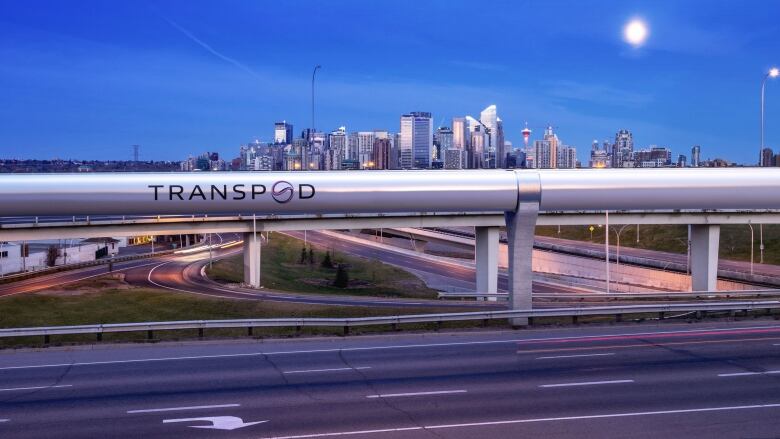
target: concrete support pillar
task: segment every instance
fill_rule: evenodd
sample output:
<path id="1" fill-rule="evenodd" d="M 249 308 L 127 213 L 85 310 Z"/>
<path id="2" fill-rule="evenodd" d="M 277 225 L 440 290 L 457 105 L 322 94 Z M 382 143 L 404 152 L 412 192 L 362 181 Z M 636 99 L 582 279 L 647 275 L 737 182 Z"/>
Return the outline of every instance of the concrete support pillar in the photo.
<path id="1" fill-rule="evenodd" d="M 499 227 L 475 227 L 476 246 L 475 249 L 476 274 L 476 284 L 478 293 L 497 293 L 498 289 L 498 263 L 499 241 Z M 497 300 L 495 298 L 490 300 Z"/>
<path id="2" fill-rule="evenodd" d="M 517 310 L 532 310 L 532 259 L 535 229 L 539 210 L 539 203 L 535 201 L 520 202 L 517 212 L 506 212 L 506 218 L 509 264 L 508 268 L 509 286 L 509 297 L 510 309 Z M 529 323 L 527 318 L 511 319 L 512 326 L 525 326 Z"/>
<path id="3" fill-rule="evenodd" d="M 244 284 L 254 288 L 261 288 L 261 242 L 260 237 L 253 233 L 243 233 L 243 252 Z"/>
<path id="4" fill-rule="evenodd" d="M 184 235 L 184 245 L 185 247 L 189 247 L 190 245 L 190 235 L 188 234 L 186 235 Z"/>
<path id="5" fill-rule="evenodd" d="M 720 225 L 691 225 L 691 264 L 692 286 L 692 291 L 713 291 L 717 290 L 717 278 Z"/>

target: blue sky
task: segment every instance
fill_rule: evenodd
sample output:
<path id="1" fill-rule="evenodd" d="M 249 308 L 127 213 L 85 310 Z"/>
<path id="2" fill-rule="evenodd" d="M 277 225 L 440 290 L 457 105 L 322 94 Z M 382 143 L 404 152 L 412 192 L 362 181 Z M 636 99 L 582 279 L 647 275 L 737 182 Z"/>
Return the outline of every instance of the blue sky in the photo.
<path id="1" fill-rule="evenodd" d="M 537 138 L 546 123 L 554 124 L 562 141 L 578 147 L 580 159 L 585 160 L 592 140 L 610 138 L 620 128 L 632 129 L 637 148 L 658 144 L 689 156 L 692 144 L 701 144 L 704 157 L 723 157 L 740 162 L 756 162 L 759 144 L 759 94 L 762 75 L 780 59 L 780 1 L 456 1 L 206 1 L 117 2 L 84 0 L 77 2 L 0 0 L 0 158 L 69 158 L 130 159 L 132 144 L 141 144 L 141 158 L 175 160 L 208 150 L 234 158 L 240 145 L 254 139 L 271 140 L 274 120 L 291 120 L 297 133 L 310 123 L 310 73 L 316 63 L 323 66 L 317 77 L 317 129 L 331 130 L 345 124 L 350 131 L 379 128 L 397 131 L 399 114 L 411 111 L 431 111 L 436 125 L 496 103 L 509 140 L 518 145 L 522 140 L 520 133 L 526 120 Z M 780 79 L 767 84 L 767 145 L 780 149 L 780 83 Z M 621 39 L 624 22 L 637 15 L 649 23 L 650 35 L 644 47 L 634 50 Z"/>

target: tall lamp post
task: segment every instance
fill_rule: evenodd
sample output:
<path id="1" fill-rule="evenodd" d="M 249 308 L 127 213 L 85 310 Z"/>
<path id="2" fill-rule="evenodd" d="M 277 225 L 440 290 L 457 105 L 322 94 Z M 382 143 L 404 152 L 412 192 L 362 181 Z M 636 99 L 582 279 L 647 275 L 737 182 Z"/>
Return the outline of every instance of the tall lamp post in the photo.
<path id="1" fill-rule="evenodd" d="M 748 225 L 750 228 L 751 235 L 750 256 L 750 272 L 751 276 L 753 274 L 754 256 L 754 230 L 751 223 L 749 222 L 748 221 Z"/>
<path id="2" fill-rule="evenodd" d="M 777 68 L 771 68 L 766 74 L 762 80 L 761 91 L 761 109 L 760 113 L 761 117 L 761 141 L 759 157 L 759 166 L 762 166 L 763 156 L 763 151 L 765 147 L 764 142 L 765 120 L 765 110 L 764 112 L 765 104 L 765 86 L 768 78 L 777 78 L 780 74 L 780 70 Z"/>
<path id="3" fill-rule="evenodd" d="M 620 266 L 619 265 L 620 249 L 620 236 L 625 228 L 629 226 L 628 224 L 622 226 L 619 230 L 613 228 L 613 230 L 616 234 L 617 239 L 616 242 L 616 267 Z"/>

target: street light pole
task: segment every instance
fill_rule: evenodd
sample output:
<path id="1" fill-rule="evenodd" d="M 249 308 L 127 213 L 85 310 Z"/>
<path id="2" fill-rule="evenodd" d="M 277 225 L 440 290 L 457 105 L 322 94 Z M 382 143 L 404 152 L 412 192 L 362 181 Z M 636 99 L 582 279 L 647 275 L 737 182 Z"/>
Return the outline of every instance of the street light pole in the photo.
<path id="1" fill-rule="evenodd" d="M 754 254 L 754 230 L 751 223 L 747 223 L 750 228 L 751 234 L 751 241 L 750 268 L 750 272 L 751 276 L 753 274 Z"/>
<path id="2" fill-rule="evenodd" d="M 313 146 L 313 133 L 315 129 L 315 114 L 314 105 L 315 101 L 314 97 L 314 93 L 315 77 L 317 72 L 321 67 L 321 65 L 315 65 L 312 75 L 311 88 L 311 126 L 309 132 L 308 140 L 309 154 Z M 309 157 L 305 157 L 305 163 L 309 163 Z M 304 168 L 304 166 L 301 167 Z"/>
<path id="3" fill-rule="evenodd" d="M 610 269 L 609 265 L 610 261 L 609 254 L 609 221 L 608 212 L 609 211 L 605 210 L 605 256 L 606 254 L 605 260 L 606 268 L 605 272 L 606 276 L 606 293 L 609 294 L 610 292 Z"/>
<path id="4" fill-rule="evenodd" d="M 777 68 L 771 68 L 764 77 L 762 81 L 761 90 L 760 108 L 761 126 L 761 142 L 759 156 L 759 166 L 762 166 L 763 151 L 765 147 L 764 142 L 765 120 L 765 86 L 768 78 L 774 78 L 780 75 L 780 70 Z"/>
<path id="5" fill-rule="evenodd" d="M 620 235 L 621 235 L 623 231 L 628 225 L 623 225 L 619 230 L 615 230 L 615 232 L 617 237 L 616 246 L 617 244 L 616 251 L 616 267 L 620 266 L 619 265 L 620 251 Z"/>

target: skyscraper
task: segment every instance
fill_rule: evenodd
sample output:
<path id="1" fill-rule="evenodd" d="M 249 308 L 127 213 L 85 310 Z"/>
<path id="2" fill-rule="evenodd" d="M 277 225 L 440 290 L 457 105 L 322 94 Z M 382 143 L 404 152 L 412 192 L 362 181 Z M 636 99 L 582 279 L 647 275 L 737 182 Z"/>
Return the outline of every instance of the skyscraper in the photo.
<path id="1" fill-rule="evenodd" d="M 356 142 L 355 149 L 356 155 L 355 159 L 360 163 L 360 169 L 373 167 L 368 164 L 374 161 L 373 156 L 373 151 L 375 138 L 375 134 L 373 131 L 357 132 L 355 135 Z"/>
<path id="2" fill-rule="evenodd" d="M 472 160 L 470 168 L 475 169 L 485 168 L 489 165 L 488 139 L 489 139 L 485 132 L 483 127 L 477 123 L 473 128 L 470 141 L 471 149 L 471 160 Z"/>
<path id="3" fill-rule="evenodd" d="M 479 122 L 471 116 L 465 116 L 466 140 L 466 148 L 465 161 L 466 159 L 465 167 L 469 169 L 475 169 L 479 168 L 483 158 L 475 151 L 475 146 L 473 142 L 474 133 L 480 126 Z M 480 149 L 482 144 L 484 143 L 480 143 Z M 482 136 L 484 133 L 480 133 Z"/>
<path id="4" fill-rule="evenodd" d="M 285 120 L 281 122 L 276 122 L 274 128 L 274 144 L 292 144 L 293 140 L 293 125 L 286 122 Z"/>
<path id="5" fill-rule="evenodd" d="M 557 151 L 557 160 L 556 167 L 562 169 L 573 169 L 577 167 L 577 158 L 576 149 L 577 148 L 565 145 L 561 145 Z"/>
<path id="6" fill-rule="evenodd" d="M 463 150 L 464 152 L 468 149 L 467 147 L 469 138 L 468 131 L 467 123 L 465 117 L 456 117 L 452 119 L 452 148 Z"/>
<path id="7" fill-rule="evenodd" d="M 765 147 L 762 151 L 761 160 L 761 167 L 770 167 L 775 165 L 773 150 L 769 147 Z"/>
<path id="8" fill-rule="evenodd" d="M 453 131 L 448 127 L 439 127 L 434 134 L 434 146 L 435 158 L 439 160 L 444 161 L 445 157 L 445 151 L 453 147 Z"/>
<path id="9" fill-rule="evenodd" d="M 592 168 L 607 168 L 611 166 L 611 162 L 609 152 L 609 143 L 605 140 L 603 149 L 600 149 L 598 140 L 593 140 L 592 147 L 590 155 L 590 161 L 589 166 Z"/>
<path id="10" fill-rule="evenodd" d="M 544 133 L 543 140 L 538 140 L 534 142 L 535 152 L 535 167 L 541 169 L 557 168 L 559 138 L 553 131 L 552 126 L 548 125 Z"/>
<path id="11" fill-rule="evenodd" d="M 504 133 L 503 122 L 500 118 L 497 118 L 496 135 L 495 137 L 496 141 L 495 145 L 496 153 L 495 168 L 506 168 L 507 149 L 506 149 Z"/>
<path id="12" fill-rule="evenodd" d="M 616 133 L 615 140 L 612 149 L 612 168 L 633 167 L 634 165 L 632 158 L 634 146 L 632 134 L 629 130 L 621 129 Z"/>
<path id="13" fill-rule="evenodd" d="M 700 156 L 701 152 L 701 148 L 699 145 L 695 145 L 692 147 L 691 156 L 691 166 L 694 167 L 700 167 L 701 160 Z"/>
<path id="14" fill-rule="evenodd" d="M 400 166 L 405 169 L 418 168 L 426 169 L 431 168 L 433 143 L 433 134 L 431 113 L 427 112 L 414 112 L 402 115 L 400 121 Z"/>
<path id="15" fill-rule="evenodd" d="M 490 105 L 480 113 L 480 120 L 489 130 L 489 141 L 485 148 L 486 157 L 484 161 L 485 167 L 494 167 L 498 160 L 496 160 L 498 148 L 497 133 L 498 135 L 498 123 L 497 110 L 495 105 Z M 500 147 L 503 151 L 503 146 Z"/>
<path id="16" fill-rule="evenodd" d="M 390 156 L 391 152 L 391 141 L 389 137 L 380 137 L 376 136 L 374 141 L 372 157 L 372 161 L 368 162 L 367 169 L 389 169 Z"/>

